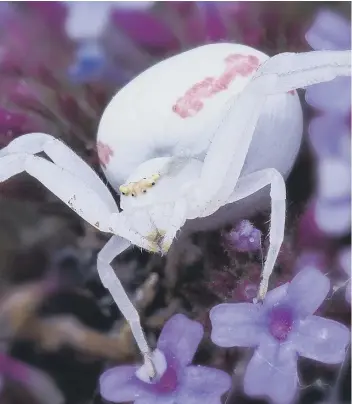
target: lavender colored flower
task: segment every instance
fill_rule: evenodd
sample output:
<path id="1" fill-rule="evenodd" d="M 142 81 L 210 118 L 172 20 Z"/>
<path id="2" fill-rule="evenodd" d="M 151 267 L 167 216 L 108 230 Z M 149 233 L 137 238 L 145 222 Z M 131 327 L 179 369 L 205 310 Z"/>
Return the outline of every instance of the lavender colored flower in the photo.
<path id="1" fill-rule="evenodd" d="M 235 227 L 225 234 L 225 242 L 229 249 L 232 249 L 241 252 L 254 252 L 260 250 L 261 246 L 261 231 L 254 227 L 250 221 L 246 220 L 241 220 Z"/>
<path id="2" fill-rule="evenodd" d="M 318 158 L 317 176 L 318 182 L 317 197 L 314 205 L 314 219 L 318 228 L 327 234 L 335 236 L 340 236 L 348 233 L 351 225 L 351 214 L 350 210 L 351 196 L 350 151 L 350 136 L 351 130 L 350 126 L 351 106 L 351 79 L 346 77 L 336 79 L 328 83 L 317 84 L 308 88 L 306 92 L 306 99 L 309 104 L 321 112 L 322 114 L 312 120 L 309 129 L 309 139 L 313 150 Z M 317 15 L 313 24 L 306 34 L 306 41 L 316 50 L 343 50 L 351 48 L 351 24 L 341 16 L 328 10 L 322 10 Z"/>
<path id="3" fill-rule="evenodd" d="M 211 338 L 214 343 L 223 347 L 256 347 L 255 352 L 247 367 L 244 378 L 244 392 L 251 396 L 269 396 L 275 403 L 282 404 L 291 402 L 296 394 L 298 381 L 297 368 L 297 359 L 298 355 L 328 364 L 337 364 L 343 361 L 347 344 L 349 343 L 350 333 L 346 326 L 334 321 L 313 315 L 328 294 L 330 287 L 330 280 L 319 271 L 314 269 L 305 269 L 295 276 L 292 281 L 276 288 L 268 293 L 262 305 L 249 303 L 223 304 L 214 307 L 210 313 L 212 328 Z"/>
<path id="4" fill-rule="evenodd" d="M 203 336 L 203 328 L 199 323 L 188 319 L 183 315 L 177 313 L 165 324 L 158 341 L 157 348 L 153 353 L 153 359 L 158 375 L 156 381 L 150 381 L 146 372 L 145 366 L 133 365 L 118 366 L 107 371 L 100 377 L 100 390 L 103 398 L 118 403 L 128 402 L 132 401 L 136 404 L 172 404 L 176 403 L 189 404 L 219 404 L 221 395 L 230 388 L 231 379 L 225 372 L 215 369 L 202 366 L 194 366 L 190 365 L 199 344 Z"/>

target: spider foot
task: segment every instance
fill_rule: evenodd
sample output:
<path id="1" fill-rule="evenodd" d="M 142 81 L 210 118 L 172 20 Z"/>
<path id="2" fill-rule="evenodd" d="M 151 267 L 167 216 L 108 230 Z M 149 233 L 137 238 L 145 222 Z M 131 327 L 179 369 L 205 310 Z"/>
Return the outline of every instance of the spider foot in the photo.
<path id="1" fill-rule="evenodd" d="M 257 303 L 262 304 L 265 298 L 266 294 L 268 290 L 268 280 L 263 278 L 260 284 L 258 293 L 256 297 L 256 298 L 253 299 L 253 303 Z"/>

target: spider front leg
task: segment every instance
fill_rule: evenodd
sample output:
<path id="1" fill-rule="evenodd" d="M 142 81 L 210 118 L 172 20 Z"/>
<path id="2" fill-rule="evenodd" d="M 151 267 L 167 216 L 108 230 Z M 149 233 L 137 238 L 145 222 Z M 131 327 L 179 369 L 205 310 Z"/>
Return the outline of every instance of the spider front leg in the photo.
<path id="1" fill-rule="evenodd" d="M 77 177 L 85 183 L 89 187 L 96 192 L 112 211 L 116 211 L 117 207 L 114 199 L 108 189 L 94 171 L 77 155 L 66 145 L 61 141 L 48 134 L 40 133 L 30 133 L 21 136 L 15 139 L 7 146 L 0 151 L 0 157 L 3 156 L 14 153 L 20 153 L 35 154 L 43 152 L 58 166 L 69 172 Z"/>
<path id="2" fill-rule="evenodd" d="M 9 178 L 22 172 L 26 172 L 33 177 L 39 180 L 42 184 L 86 221 L 99 230 L 109 232 L 109 218 L 113 212 L 100 197 L 100 196 L 72 173 L 41 157 L 25 153 L 12 153 L 0 158 L 0 181 L 3 182 Z"/>
<path id="3" fill-rule="evenodd" d="M 285 220 L 286 192 L 285 182 L 281 174 L 275 169 L 265 169 L 245 176 L 240 179 L 233 193 L 229 198 L 228 203 L 232 203 L 247 197 L 252 194 L 269 185 L 271 188 L 270 192 L 271 202 L 271 213 L 269 237 L 270 244 L 262 273 L 262 277 L 257 297 L 257 299 L 261 301 L 265 298 L 268 288 L 269 279 L 272 272 L 284 238 Z"/>
<path id="4" fill-rule="evenodd" d="M 128 322 L 138 346 L 144 358 L 145 363 L 152 380 L 156 375 L 156 371 L 152 359 L 152 354 L 141 326 L 139 314 L 128 297 L 122 285 L 111 266 L 111 263 L 116 256 L 120 254 L 130 246 L 130 242 L 117 236 L 113 236 L 98 254 L 97 267 L 100 278 L 104 287 L 108 289 L 117 305 Z"/>
<path id="5" fill-rule="evenodd" d="M 12 176 L 24 171 L 36 178 L 54 194 L 91 225 L 102 231 L 121 235 L 140 247 L 149 249 L 150 244 L 135 232 L 131 231 L 125 218 L 118 211 L 117 206 L 110 192 L 94 171 L 66 145 L 57 139 L 49 135 L 41 133 L 30 133 L 22 136 L 14 140 L 6 147 L 0 151 L 0 167 L 5 167 L 0 173 L 0 181 L 4 181 Z M 55 164 L 43 158 L 32 155 L 44 151 Z"/>

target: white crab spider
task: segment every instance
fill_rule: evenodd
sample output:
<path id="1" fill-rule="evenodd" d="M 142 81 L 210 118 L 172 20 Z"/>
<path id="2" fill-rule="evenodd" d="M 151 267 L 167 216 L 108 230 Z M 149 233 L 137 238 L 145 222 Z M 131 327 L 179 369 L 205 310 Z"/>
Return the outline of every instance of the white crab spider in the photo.
<path id="1" fill-rule="evenodd" d="M 329 80 L 341 75 L 350 75 L 351 51 L 319 51 L 299 54 L 285 53 L 269 58 L 262 53 L 246 46 L 231 44 L 205 45 L 158 63 L 137 77 L 116 95 L 105 110 L 98 131 L 98 144 L 105 174 L 116 190 L 122 186 L 121 206 L 124 212 L 119 212 L 112 195 L 96 174 L 70 149 L 61 142 L 46 134 L 32 133 L 18 138 L 1 151 L 0 166 L 0 182 L 24 171 L 36 178 L 91 225 L 113 236 L 99 254 L 97 266 L 101 281 L 111 294 L 130 325 L 150 375 L 155 375 L 155 366 L 136 311 L 110 265 L 113 259 L 133 244 L 148 250 L 165 253 L 180 228 L 191 219 L 211 220 L 222 206 L 237 207 L 234 203 L 270 185 L 272 204 L 270 246 L 264 267 L 258 296 L 262 299 L 267 291 L 269 277 L 273 269 L 284 234 L 285 210 L 285 185 L 283 177 L 289 172 L 299 148 L 302 129 L 302 118 L 300 105 L 297 95 L 287 93 L 298 88 Z M 45 152 L 52 162 L 36 155 L 40 152 Z"/>

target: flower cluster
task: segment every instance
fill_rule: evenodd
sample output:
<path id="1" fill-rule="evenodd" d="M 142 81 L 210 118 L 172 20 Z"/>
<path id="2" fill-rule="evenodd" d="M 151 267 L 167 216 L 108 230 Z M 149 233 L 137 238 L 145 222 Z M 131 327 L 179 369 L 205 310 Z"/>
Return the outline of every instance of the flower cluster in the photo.
<path id="1" fill-rule="evenodd" d="M 244 392 L 251 396 L 267 396 L 278 404 L 291 403 L 297 391 L 298 382 L 297 359 L 298 355 L 328 364 L 338 364 L 344 360 L 350 337 L 350 333 L 347 327 L 335 321 L 314 315 L 330 291 L 330 280 L 319 271 L 314 269 L 304 269 L 293 280 L 270 291 L 262 304 L 245 303 L 221 304 L 213 308 L 210 312 L 212 327 L 211 339 L 217 345 L 223 347 L 256 347 L 255 352 L 247 367 L 244 378 Z M 220 370 L 190 365 L 203 335 L 202 325 L 179 314 L 173 316 L 165 325 L 159 338 L 157 348 L 153 353 L 153 359 L 157 373 L 156 380 L 150 380 L 145 366 L 135 365 L 118 366 L 107 371 L 100 378 L 101 395 L 106 399 L 118 403 L 126 402 L 135 400 L 135 404 L 146 403 L 174 404 L 178 403 L 191 404 L 202 402 L 209 404 L 219 403 L 219 399 L 230 387 L 230 377 Z"/>
<path id="2" fill-rule="evenodd" d="M 309 138 L 311 146 L 318 159 L 317 174 L 318 187 L 316 199 L 312 207 L 315 222 L 319 230 L 329 235 L 338 236 L 348 234 L 351 226 L 351 214 L 350 210 L 351 198 L 350 152 L 351 148 L 351 79 L 347 77 L 340 77 L 330 82 L 318 84 L 308 88 L 306 92 L 306 101 L 317 110 L 320 114 L 311 121 L 309 129 Z M 313 24 L 306 34 L 307 43 L 315 50 L 345 50 L 351 48 L 351 24 L 341 16 L 328 10 L 322 10 L 317 15 Z"/>

